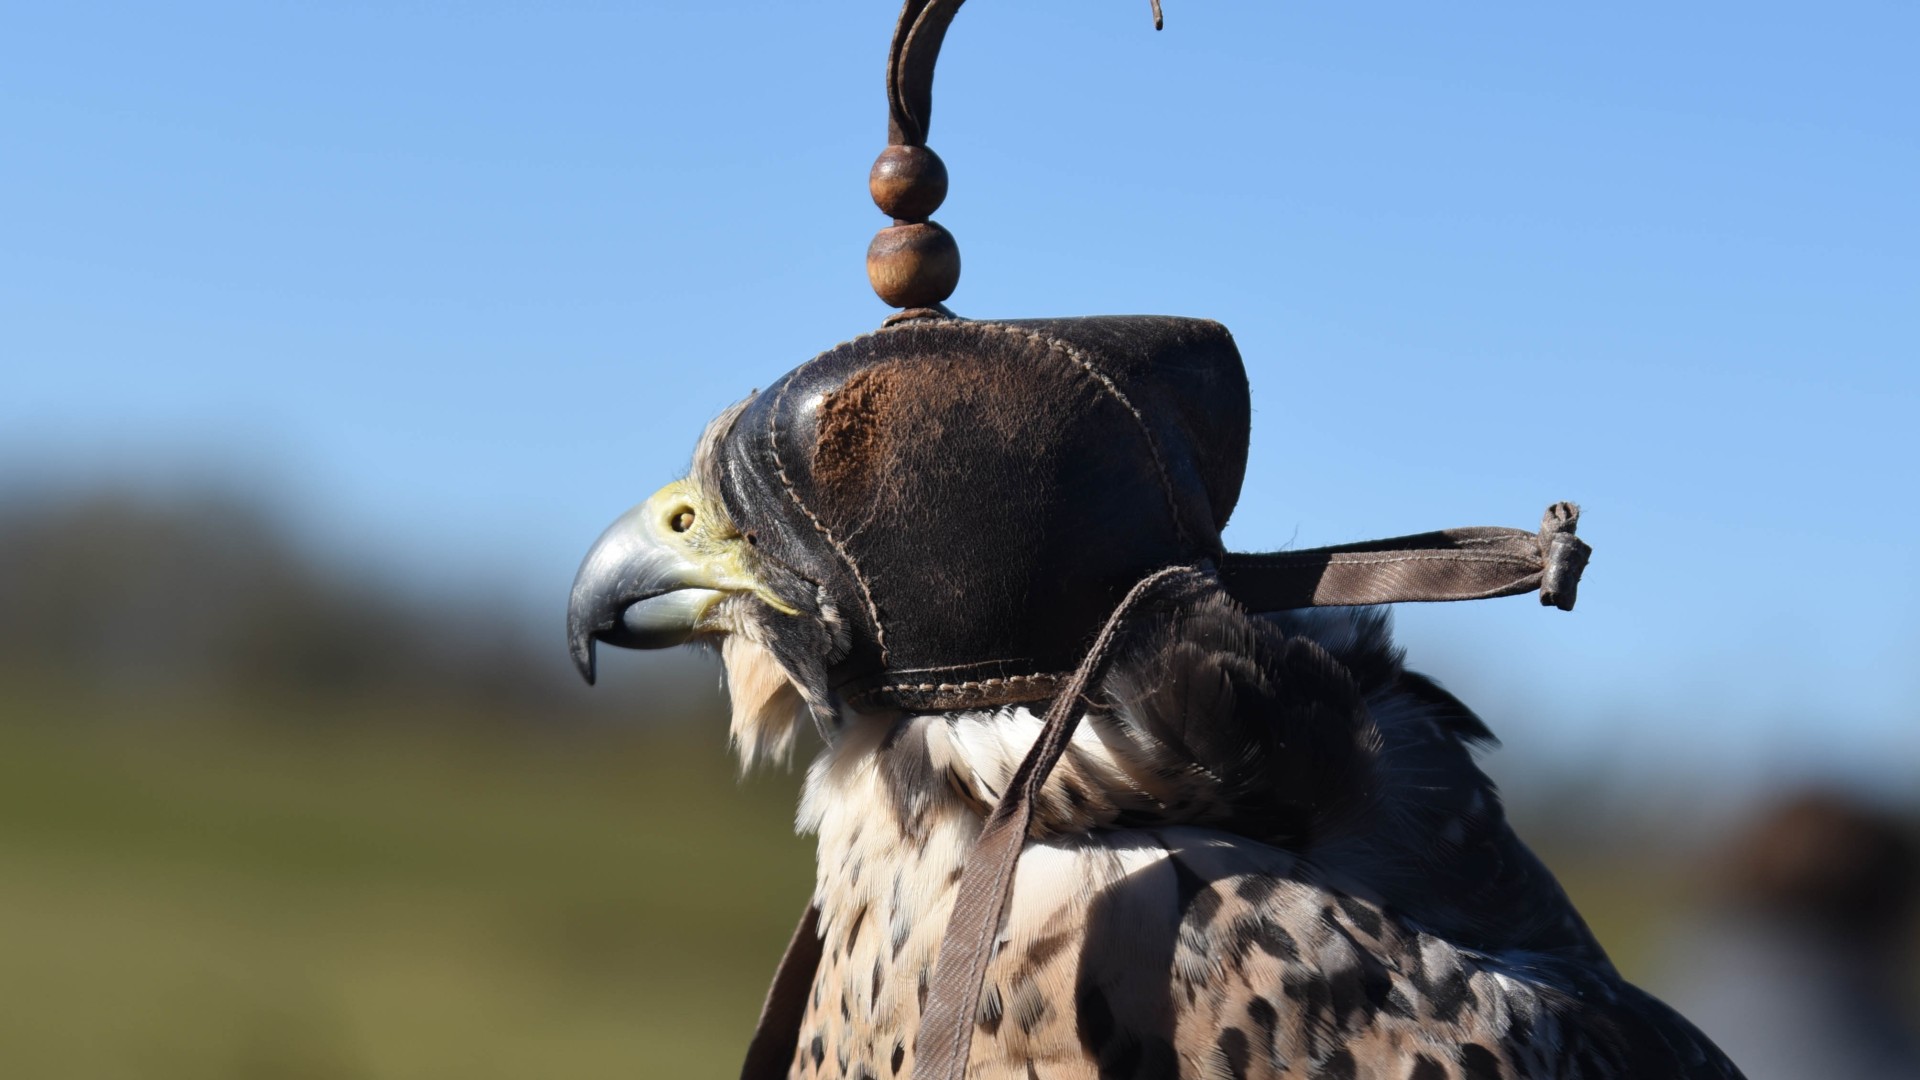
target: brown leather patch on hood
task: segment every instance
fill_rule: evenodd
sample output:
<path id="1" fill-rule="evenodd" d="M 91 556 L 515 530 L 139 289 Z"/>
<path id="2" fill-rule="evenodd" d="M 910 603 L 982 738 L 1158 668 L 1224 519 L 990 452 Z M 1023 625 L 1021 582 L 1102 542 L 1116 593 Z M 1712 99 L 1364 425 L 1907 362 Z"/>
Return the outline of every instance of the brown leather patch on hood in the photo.
<path id="1" fill-rule="evenodd" d="M 840 388 L 825 396 L 819 408 L 815 443 L 812 450 L 812 472 L 818 483 L 830 490 L 870 491 L 876 469 L 890 451 L 891 424 L 886 420 L 895 402 L 898 362 L 877 365 L 855 373 Z"/>
<path id="2" fill-rule="evenodd" d="M 948 499 L 964 495 L 975 475 L 996 475 L 991 463 L 1009 454 L 1022 458 L 1026 447 L 1060 440 L 1078 414 L 1100 395 L 1071 363 L 1016 365 L 986 363 L 974 356 L 937 354 L 877 363 L 858 371 L 819 401 L 810 463 L 818 510 L 826 520 L 846 525 L 902 498 Z"/>

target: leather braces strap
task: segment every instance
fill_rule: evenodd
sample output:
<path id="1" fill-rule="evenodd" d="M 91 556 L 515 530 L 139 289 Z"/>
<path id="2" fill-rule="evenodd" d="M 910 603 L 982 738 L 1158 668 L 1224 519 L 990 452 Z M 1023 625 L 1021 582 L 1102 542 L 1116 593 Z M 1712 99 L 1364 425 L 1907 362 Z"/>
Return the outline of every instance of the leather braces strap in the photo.
<path id="1" fill-rule="evenodd" d="M 1014 872 L 1031 826 L 1034 802 L 1088 707 L 1087 693 L 1104 674 L 1126 618 L 1140 602 L 1171 578 L 1199 573 L 1194 567 L 1172 567 L 1155 572 L 1136 584 L 1109 617 L 1089 651 L 1048 710 L 1039 735 L 1011 779 L 1007 793 L 987 819 L 956 888 L 956 899 L 936 964 L 915 1045 L 914 1080 L 964 1080 L 986 972 L 1003 913 L 1010 896 Z"/>
<path id="2" fill-rule="evenodd" d="M 1580 509 L 1566 501 L 1549 506 L 1539 532 L 1476 526 L 1342 546 L 1265 555 L 1228 554 L 1219 573 L 1230 594 L 1253 611 L 1275 611 L 1309 607 L 1477 599 L 1538 591 L 1543 604 L 1571 611 L 1591 548 L 1574 535 Z M 1005 796 L 990 815 L 962 873 L 917 1034 L 912 1080 L 964 1080 L 985 976 L 1040 791 L 1089 706 L 1089 691 L 1102 679 L 1127 616 L 1168 580 L 1202 572 L 1195 567 L 1171 567 L 1142 578 L 1111 613 L 1094 643 L 1049 708 L 1036 741 L 1016 771 Z M 808 907 L 781 962 L 752 1043 L 741 1080 L 784 1080 L 797 1052 L 806 1003 L 821 954 L 817 907 Z"/>
<path id="3" fill-rule="evenodd" d="M 1575 535 L 1580 509 L 1571 502 L 1560 502 L 1548 507 L 1538 533 L 1498 527 L 1469 527 L 1339 546 L 1269 554 L 1228 553 L 1219 568 L 1228 593 L 1255 612 L 1318 607 L 1483 599 L 1538 591 L 1542 603 L 1569 612 L 1574 606 L 1579 578 L 1592 549 Z"/>
<path id="4" fill-rule="evenodd" d="M 819 907 L 811 903 L 804 912 L 780 961 L 756 1026 L 741 1074 L 743 1080 L 786 1080 L 795 1056 L 806 1006 L 822 954 L 823 944 L 819 929 Z"/>

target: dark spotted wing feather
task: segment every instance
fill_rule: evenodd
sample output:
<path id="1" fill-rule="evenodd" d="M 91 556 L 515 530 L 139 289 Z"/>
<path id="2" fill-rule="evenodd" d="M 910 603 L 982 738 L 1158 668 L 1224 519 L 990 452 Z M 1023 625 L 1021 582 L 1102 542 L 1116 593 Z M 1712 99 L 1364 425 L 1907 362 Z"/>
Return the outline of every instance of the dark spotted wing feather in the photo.
<path id="1" fill-rule="evenodd" d="M 1036 836 L 1023 853 L 973 1037 L 971 1080 L 1629 1080 L 1719 1080 L 1739 1075 L 1685 1020 L 1620 979 L 1550 873 L 1515 836 L 1472 748 L 1492 738 L 1475 716 L 1430 680 L 1404 670 L 1382 615 L 1366 612 L 1250 616 L 1207 580 L 1195 578 L 1131 620 L 1100 703 L 1036 803 Z M 812 771 L 802 815 L 821 835 L 823 957 L 792 1068 L 795 1078 L 909 1077 L 925 990 L 966 850 L 1039 726 L 1031 714 L 996 712 L 851 720 Z"/>
<path id="2" fill-rule="evenodd" d="M 1309 636 L 1287 633 L 1274 622 L 1250 617 L 1218 589 L 1198 579 L 1162 596 L 1158 604 L 1136 621 L 1104 684 L 1114 717 L 1154 772 L 1177 781 L 1183 794 L 1198 805 L 1176 815 L 1150 808 L 1127 815 L 1119 824 L 1198 820 L 1250 837 L 1298 849 L 1351 824 L 1376 799 L 1379 734 L 1368 715 L 1364 688 L 1348 666 Z"/>
<path id="3" fill-rule="evenodd" d="M 1269 875 L 1245 873 L 1254 844 L 1223 860 L 1213 853 L 1169 852 L 1187 880 L 1205 880 L 1215 900 L 1184 905 L 1176 972 L 1184 1028 L 1222 1033 L 1215 1059 L 1221 1076 L 1404 1075 L 1551 1077 L 1737 1077 L 1712 1044 L 1665 1006 L 1622 981 L 1551 873 L 1511 830 L 1492 782 L 1473 761 L 1473 748 L 1493 738 L 1477 716 L 1430 679 L 1404 669 L 1381 611 L 1323 611 L 1252 617 L 1217 590 L 1197 584 L 1142 620 L 1108 682 L 1117 719 L 1144 745 L 1206 777 L 1222 794 L 1221 826 L 1284 851 L 1291 860 Z M 1264 1037 L 1269 1072 L 1251 1064 Z"/>
<path id="4" fill-rule="evenodd" d="M 1172 832 L 1162 837 L 1189 886 L 1172 965 L 1173 1042 L 1183 1058 L 1200 1063 L 1180 1077 L 1287 1078 L 1531 1078 L 1535 1080 L 1702 1080 L 1739 1077 L 1711 1043 L 1666 1007 L 1614 976 L 1571 958 L 1520 952 L 1491 954 L 1463 948 L 1372 901 L 1333 885 L 1314 866 L 1280 855 L 1264 859 L 1245 850 L 1228 853 Z"/>
<path id="5" fill-rule="evenodd" d="M 1216 588 L 1196 584 L 1172 598 L 1137 630 L 1108 682 L 1117 717 L 1140 744 L 1152 748 L 1165 770 L 1186 768 L 1203 776 L 1222 794 L 1222 815 L 1209 822 L 1304 855 L 1365 885 L 1395 909 L 1479 949 L 1522 947 L 1566 953 L 1605 967 L 1608 961 L 1557 883 L 1508 825 L 1496 788 L 1473 760 L 1473 746 L 1494 741 L 1476 715 L 1430 679 L 1404 669 L 1383 611 L 1319 611 L 1252 617 Z"/>

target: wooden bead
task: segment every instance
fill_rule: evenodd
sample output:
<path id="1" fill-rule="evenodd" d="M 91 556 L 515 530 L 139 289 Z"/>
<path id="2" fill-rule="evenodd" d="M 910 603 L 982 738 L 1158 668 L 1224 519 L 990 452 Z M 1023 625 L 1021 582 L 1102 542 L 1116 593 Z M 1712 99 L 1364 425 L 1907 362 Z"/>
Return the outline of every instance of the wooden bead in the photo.
<path id="1" fill-rule="evenodd" d="M 897 220 L 915 222 L 924 221 L 941 205 L 948 191 L 948 175 L 943 161 L 926 146 L 891 145 L 881 152 L 870 172 L 869 185 L 872 198 L 881 211 Z"/>
<path id="2" fill-rule="evenodd" d="M 880 230 L 870 245 L 867 258 L 869 280 L 877 294 L 889 305 L 900 308 L 932 306 L 946 300 L 956 289 L 960 274 L 960 257 L 955 239 L 941 225 L 928 221 L 893 226 Z"/>

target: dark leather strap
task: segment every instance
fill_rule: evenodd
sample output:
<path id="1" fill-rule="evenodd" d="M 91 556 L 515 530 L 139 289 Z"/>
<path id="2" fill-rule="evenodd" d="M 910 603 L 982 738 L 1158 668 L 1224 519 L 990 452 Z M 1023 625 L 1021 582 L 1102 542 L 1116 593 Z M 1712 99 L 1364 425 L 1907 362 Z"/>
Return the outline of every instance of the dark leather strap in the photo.
<path id="1" fill-rule="evenodd" d="M 1591 549 L 1574 535 L 1580 510 L 1574 503 L 1560 502 L 1548 508 L 1538 534 L 1508 528 L 1469 527 L 1349 545 L 1270 554 L 1227 554 L 1220 565 L 1221 577 L 1230 595 L 1252 611 L 1274 611 L 1313 607 L 1478 599 L 1539 591 L 1542 603 L 1571 611 L 1576 598 L 1578 581 Z"/>
<path id="2" fill-rule="evenodd" d="M 914 1080 L 963 1080 L 985 975 L 1018 860 L 1030 827 L 1034 802 L 1086 710 L 1088 689 L 1102 677 L 1126 617 L 1142 599 L 1169 578 L 1198 572 L 1189 567 L 1173 567 L 1153 573 L 1136 584 L 1109 617 L 1091 648 L 1049 709 L 1038 737 L 1012 778 L 1007 793 L 988 818 L 957 886 L 955 903 L 942 944 L 915 1045 Z"/>
<path id="3" fill-rule="evenodd" d="M 793 1062 L 806 1007 L 822 953 L 822 940 L 818 928 L 819 908 L 810 904 L 803 913 L 778 967 L 766 999 L 741 1072 L 742 1080 L 786 1080 Z"/>

